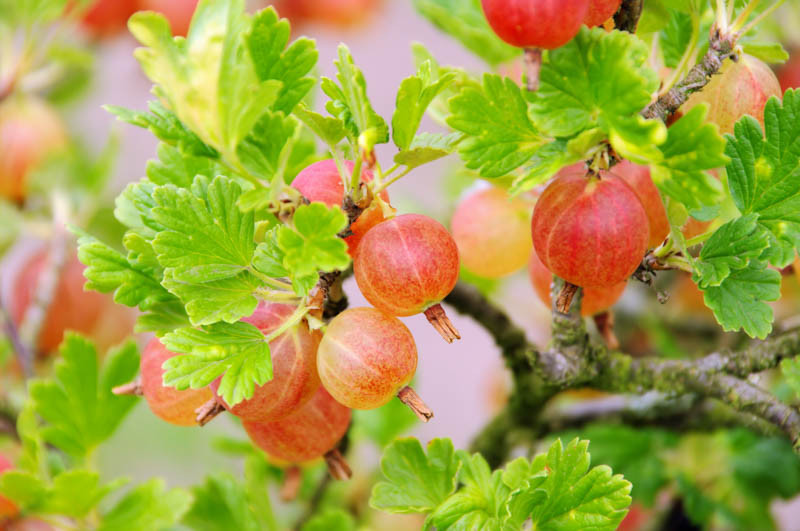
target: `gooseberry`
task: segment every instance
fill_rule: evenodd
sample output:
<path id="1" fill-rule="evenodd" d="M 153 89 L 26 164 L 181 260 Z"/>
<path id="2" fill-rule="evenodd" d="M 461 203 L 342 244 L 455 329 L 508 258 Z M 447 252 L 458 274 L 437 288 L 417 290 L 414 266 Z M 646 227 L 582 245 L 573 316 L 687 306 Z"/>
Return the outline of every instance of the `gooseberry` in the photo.
<path id="1" fill-rule="evenodd" d="M 549 270 L 571 284 L 583 287 L 610 287 L 626 279 L 637 269 L 647 248 L 650 233 L 647 217 L 641 202 L 631 188 L 620 178 L 609 172 L 604 171 L 597 175 L 584 176 L 579 173 L 563 174 L 555 178 L 543 192 L 535 207 L 532 223 L 532 236 L 537 255 Z"/>
<path id="2" fill-rule="evenodd" d="M 705 88 L 691 96 L 681 109 L 684 114 L 699 103 L 707 103 L 709 107 L 707 120 L 719 126 L 720 133 L 733 133 L 735 123 L 746 114 L 756 118 L 764 128 L 764 106 L 771 96 L 781 97 L 781 89 L 778 80 L 773 72 L 765 63 L 754 57 L 742 54 L 736 62 L 732 61 L 726 62 L 720 75 L 714 76 Z"/>
<path id="3" fill-rule="evenodd" d="M 586 317 L 595 315 L 607 310 L 617 302 L 624 292 L 627 282 L 622 281 L 609 287 L 599 288 L 584 288 L 581 305 L 581 315 Z M 549 308 L 551 307 L 551 295 L 550 288 L 553 275 L 544 265 L 538 257 L 534 249 L 530 255 L 528 271 L 531 283 L 539 299 Z"/>
<path id="4" fill-rule="evenodd" d="M 626 160 L 614 166 L 612 171 L 626 182 L 636 194 L 643 206 L 648 219 L 650 231 L 648 248 L 654 248 L 660 245 L 671 231 L 665 208 L 660 194 L 651 177 L 649 167 L 638 165 Z"/>
<path id="5" fill-rule="evenodd" d="M 217 401 L 232 413 L 245 420 L 256 422 L 272 422 L 287 416 L 295 411 L 312 397 L 319 386 L 320 382 L 317 372 L 316 360 L 321 334 L 316 331 L 311 332 L 304 322 L 291 327 L 269 343 L 274 377 L 262 386 L 256 386 L 253 396 L 231 407 L 217 394 Z M 255 326 L 266 335 L 272 333 L 290 317 L 296 308 L 288 304 L 266 303 L 262 302 L 251 316 L 241 320 Z M 220 377 L 209 386 L 216 393 L 222 378 Z"/>
<path id="6" fill-rule="evenodd" d="M 429 217 L 416 214 L 405 214 L 380 223 L 367 232 L 361 241 L 353 266 L 357 283 L 363 295 L 375 307 L 389 314 L 400 316 L 408 316 L 423 312 L 446 340 L 451 341 L 459 336 L 447 318 L 439 302 L 450 293 L 458 280 L 459 270 L 459 258 L 457 245 L 451 236 L 441 224 Z"/>
<path id="7" fill-rule="evenodd" d="M 525 265 L 532 246 L 529 230 L 532 207 L 528 202 L 518 198 L 513 199 L 503 190 L 493 187 L 473 193 L 458 205 L 451 221 L 452 236 L 458 247 L 459 256 L 464 267 L 478 275 L 490 278 L 498 278 L 512 273 Z"/>
<path id="8" fill-rule="evenodd" d="M 483 11 L 490 25 L 499 38 L 513 46 L 522 47 L 533 47 L 547 49 L 555 49 L 569 42 L 578 32 L 585 18 L 589 8 L 589 0 L 482 0 Z"/>
<path id="9" fill-rule="evenodd" d="M 300 463 L 316 459 L 323 456 L 335 447 L 347 430 L 351 419 L 351 410 L 335 400 L 323 387 L 319 387 L 310 400 L 292 414 L 278 421 L 262 423 L 258 422 L 244 421 L 243 426 L 254 444 L 272 457 L 287 463 Z"/>
<path id="10" fill-rule="evenodd" d="M 373 409 L 383 405 L 397 395 L 409 405 L 426 422 L 433 414 L 422 410 L 405 400 L 407 394 L 414 393 L 407 387 L 414 375 L 417 365 L 417 349 L 411 332 L 399 319 L 378 309 L 363 307 L 345 310 L 330 322 L 319 347 L 317 364 L 322 384 L 335 400 L 353 409 Z"/>
<path id="11" fill-rule="evenodd" d="M 140 364 L 141 380 L 141 392 L 153 413 L 165 421 L 180 426 L 196 426 L 196 410 L 215 396 L 209 388 L 180 390 L 163 385 L 163 379 L 164 371 L 163 366 L 164 362 L 178 354 L 168 350 L 157 338 L 153 338 L 142 352 Z"/>

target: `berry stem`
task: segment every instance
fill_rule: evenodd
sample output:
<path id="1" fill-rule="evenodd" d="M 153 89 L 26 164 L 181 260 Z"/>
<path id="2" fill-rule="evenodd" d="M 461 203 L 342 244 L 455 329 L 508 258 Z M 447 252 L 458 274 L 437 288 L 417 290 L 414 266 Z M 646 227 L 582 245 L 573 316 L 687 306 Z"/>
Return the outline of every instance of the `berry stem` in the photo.
<path id="1" fill-rule="evenodd" d="M 559 293 L 556 302 L 556 310 L 563 314 L 569 313 L 572 301 L 579 288 L 578 286 L 565 281 L 563 287 Z"/>
<path id="2" fill-rule="evenodd" d="M 287 502 L 293 501 L 297 498 L 302 482 L 302 471 L 297 465 L 293 465 L 286 469 L 284 479 L 280 491 L 280 497 L 282 501 Z"/>
<path id="3" fill-rule="evenodd" d="M 202 427 L 226 410 L 214 397 L 213 397 L 200 407 L 195 410 L 197 424 Z"/>
<path id="4" fill-rule="evenodd" d="M 452 343 L 455 339 L 461 339 L 460 333 L 458 331 L 450 320 L 441 304 L 437 304 L 427 309 L 424 313 L 427 319 L 436 330 L 448 343 Z"/>
<path id="5" fill-rule="evenodd" d="M 398 398 L 414 412 L 422 422 L 427 422 L 434 416 L 433 412 L 424 402 L 414 390 L 410 386 L 405 386 L 397 394 Z"/>
<path id="6" fill-rule="evenodd" d="M 542 50 L 539 48 L 531 47 L 524 49 L 524 58 L 526 69 L 526 89 L 530 92 L 535 92 L 539 87 L 539 77 L 542 59 Z"/>
<path id="7" fill-rule="evenodd" d="M 135 381 L 112 388 L 112 393 L 117 396 L 128 395 L 142 396 L 143 392 L 140 379 L 136 379 Z"/>
<path id="8" fill-rule="evenodd" d="M 352 472 L 350 467 L 343 455 L 341 453 L 338 448 L 334 448 L 326 453 L 324 457 L 331 477 L 337 480 L 349 480 L 352 476 Z"/>
<path id="9" fill-rule="evenodd" d="M 600 335 L 604 338 L 606 344 L 610 350 L 618 350 L 620 346 L 619 341 L 614 331 L 614 316 L 610 309 L 601 313 L 594 315 L 593 319 Z"/>

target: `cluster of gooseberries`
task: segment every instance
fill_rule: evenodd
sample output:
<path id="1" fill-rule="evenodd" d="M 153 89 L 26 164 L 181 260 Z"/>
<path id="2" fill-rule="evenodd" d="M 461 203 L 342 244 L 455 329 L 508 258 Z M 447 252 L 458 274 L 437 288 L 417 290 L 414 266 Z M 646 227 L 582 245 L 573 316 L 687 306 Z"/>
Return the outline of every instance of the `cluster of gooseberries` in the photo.
<path id="1" fill-rule="evenodd" d="M 305 321 L 285 326 L 297 308 L 286 304 L 262 302 L 253 315 L 243 319 L 271 337 L 273 379 L 256 388 L 252 397 L 231 407 L 218 394 L 220 379 L 204 389 L 177 390 L 163 386 L 163 362 L 175 355 L 154 338 L 143 352 L 140 381 L 118 391 L 142 393 L 156 415 L 177 425 L 202 424 L 224 409 L 242 419 L 249 438 L 277 463 L 296 464 L 325 457 L 335 476 L 347 475 L 347 467 L 335 448 L 350 424 L 351 409 L 374 409 L 397 397 L 425 421 L 433 414 L 408 385 L 416 372 L 417 350 L 411 331 L 397 318 L 423 313 L 448 343 L 460 337 L 439 303 L 455 287 L 461 265 L 479 276 L 499 279 L 527 265 L 536 294 L 550 306 L 552 277 L 561 277 L 568 287 L 584 289 L 581 313 L 587 317 L 604 312 L 622 296 L 627 280 L 640 264 L 647 250 L 660 246 L 670 231 L 664 204 L 647 168 L 623 161 L 610 169 L 589 169 L 581 164 L 562 169 L 540 193 L 513 198 L 501 188 L 489 187 L 474 192 L 458 205 L 451 222 L 452 234 L 435 220 L 419 214 L 396 215 L 387 195 L 366 166 L 360 173 L 361 191 L 367 199 L 365 209 L 346 195 L 342 177 L 356 171 L 351 161 L 322 160 L 304 169 L 291 184 L 306 200 L 343 208 L 353 220 L 345 237 L 359 289 L 372 307 L 351 308 L 338 314 L 322 330 L 312 330 Z M 522 2 L 483 0 L 483 7 L 490 24 L 502 39 L 517 46 L 553 49 L 569 41 L 583 24 L 600 25 L 617 11 L 621 0 L 543 0 Z M 745 90 L 747 110 L 759 117 L 766 98 L 776 92 L 769 77 L 754 59 L 746 58 L 722 73 L 731 77 L 718 90 Z M 727 109 L 712 108 L 708 119 L 724 129 Z M 692 226 L 685 231 L 703 230 L 705 226 Z"/>
<path id="2" fill-rule="evenodd" d="M 164 362 L 174 356 L 157 338 L 151 340 L 142 354 L 140 380 L 117 389 L 117 393 L 143 394 L 153 412 L 164 420 L 179 426 L 203 424 L 225 409 L 241 419 L 248 435 L 275 463 L 298 464 L 324 456 L 336 478 L 348 475 L 348 468 L 335 448 L 350 423 L 351 409 L 374 409 L 397 397 L 406 404 L 425 422 L 434 415 L 409 385 L 417 366 L 417 348 L 412 334 L 398 317 L 424 313 L 446 340 L 452 341 L 459 336 L 439 303 L 453 289 L 459 275 L 459 257 L 455 241 L 441 224 L 426 216 L 414 214 L 395 215 L 385 191 L 372 195 L 373 173 L 365 168 L 360 178 L 371 202 L 352 223 L 346 238 L 358 287 L 373 307 L 351 308 L 340 313 L 328 323 L 324 332 L 312 330 L 304 320 L 294 324 L 292 318 L 297 308 L 289 304 L 262 302 L 251 316 L 242 319 L 270 337 L 273 378 L 255 389 L 250 398 L 231 406 L 218 394 L 221 377 L 206 388 L 179 390 L 163 385 Z M 335 160 L 324 160 L 308 166 L 293 180 L 293 186 L 307 200 L 347 209 L 342 177 Z M 354 170 L 354 163 L 345 160 L 341 165 L 348 174 Z"/>

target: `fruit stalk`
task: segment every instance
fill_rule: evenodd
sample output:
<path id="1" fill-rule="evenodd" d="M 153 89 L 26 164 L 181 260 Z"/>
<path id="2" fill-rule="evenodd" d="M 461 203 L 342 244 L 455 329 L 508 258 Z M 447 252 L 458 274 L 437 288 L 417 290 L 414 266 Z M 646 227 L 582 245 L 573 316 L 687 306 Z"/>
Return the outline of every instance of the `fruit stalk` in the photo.
<path id="1" fill-rule="evenodd" d="M 524 48 L 524 57 L 526 69 L 526 89 L 530 92 L 535 92 L 539 86 L 539 75 L 541 67 L 542 57 L 542 49 L 534 47 Z"/>
<path id="2" fill-rule="evenodd" d="M 424 314 L 436 331 L 440 334 L 443 339 L 449 343 L 461 338 L 460 334 L 447 315 L 441 304 L 437 304 L 425 310 Z"/>
<path id="3" fill-rule="evenodd" d="M 225 411 L 225 407 L 217 401 L 216 397 L 212 397 L 203 405 L 195 410 L 196 414 L 196 421 L 198 425 L 202 427 L 212 420 L 217 416 Z"/>
<path id="4" fill-rule="evenodd" d="M 282 501 L 287 502 L 293 501 L 297 498 L 302 482 L 302 470 L 296 465 L 291 465 L 286 469 L 282 485 L 279 494 Z"/>
<path id="5" fill-rule="evenodd" d="M 397 397 L 413 411 L 422 422 L 427 422 L 434 416 L 433 412 L 424 402 L 414 390 L 411 387 L 407 386 L 398 391 Z"/>
<path id="6" fill-rule="evenodd" d="M 609 349 L 613 350 L 617 350 L 621 347 L 619 341 L 614 331 L 614 316 L 612 311 L 608 310 L 607 311 L 594 315 L 593 319 L 600 335 L 603 337 Z"/>
<path id="7" fill-rule="evenodd" d="M 112 388 L 112 394 L 119 396 L 126 395 L 139 396 L 143 396 L 143 392 L 140 379 L 136 379 L 135 381 Z"/>
<path id="8" fill-rule="evenodd" d="M 326 453 L 324 457 L 331 477 L 334 479 L 344 481 L 350 479 L 352 476 L 352 472 L 350 467 L 346 460 L 338 448 L 334 448 Z"/>

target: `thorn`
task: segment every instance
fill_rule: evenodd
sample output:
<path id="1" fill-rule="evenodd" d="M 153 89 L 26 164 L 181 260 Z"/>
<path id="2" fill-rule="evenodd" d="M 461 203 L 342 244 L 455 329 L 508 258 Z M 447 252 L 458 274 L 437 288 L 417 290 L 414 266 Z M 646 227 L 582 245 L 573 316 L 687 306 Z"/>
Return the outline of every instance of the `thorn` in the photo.
<path id="1" fill-rule="evenodd" d="M 437 304 L 427 309 L 424 313 L 426 317 L 431 324 L 446 342 L 451 343 L 457 339 L 462 339 L 458 331 L 450 320 L 441 304 Z"/>
<path id="2" fill-rule="evenodd" d="M 414 390 L 411 387 L 407 386 L 398 391 L 398 398 L 414 412 L 422 422 L 428 422 L 434 415 L 432 410 L 428 407 Z"/>
<path id="3" fill-rule="evenodd" d="M 330 474 L 335 480 L 349 480 L 352 476 L 352 472 L 350 467 L 345 458 L 337 448 L 334 448 L 326 453 L 324 457 Z"/>
<path id="4" fill-rule="evenodd" d="M 142 396 L 143 394 L 140 380 L 137 379 L 132 382 L 118 386 L 112 388 L 112 393 L 117 396 L 128 395 Z"/>
<path id="5" fill-rule="evenodd" d="M 563 314 L 568 314 L 574 297 L 577 292 L 579 287 L 566 281 L 565 280 L 564 285 L 559 294 L 556 301 L 556 310 Z"/>
<path id="6" fill-rule="evenodd" d="M 297 465 L 293 465 L 286 469 L 284 479 L 280 491 L 280 497 L 282 501 L 287 502 L 293 501 L 297 498 L 302 482 L 302 471 Z"/>
<path id="7" fill-rule="evenodd" d="M 195 410 L 196 416 L 196 421 L 199 426 L 203 426 L 212 420 L 221 413 L 225 411 L 225 408 L 217 401 L 216 397 L 212 397 L 203 405 Z"/>

